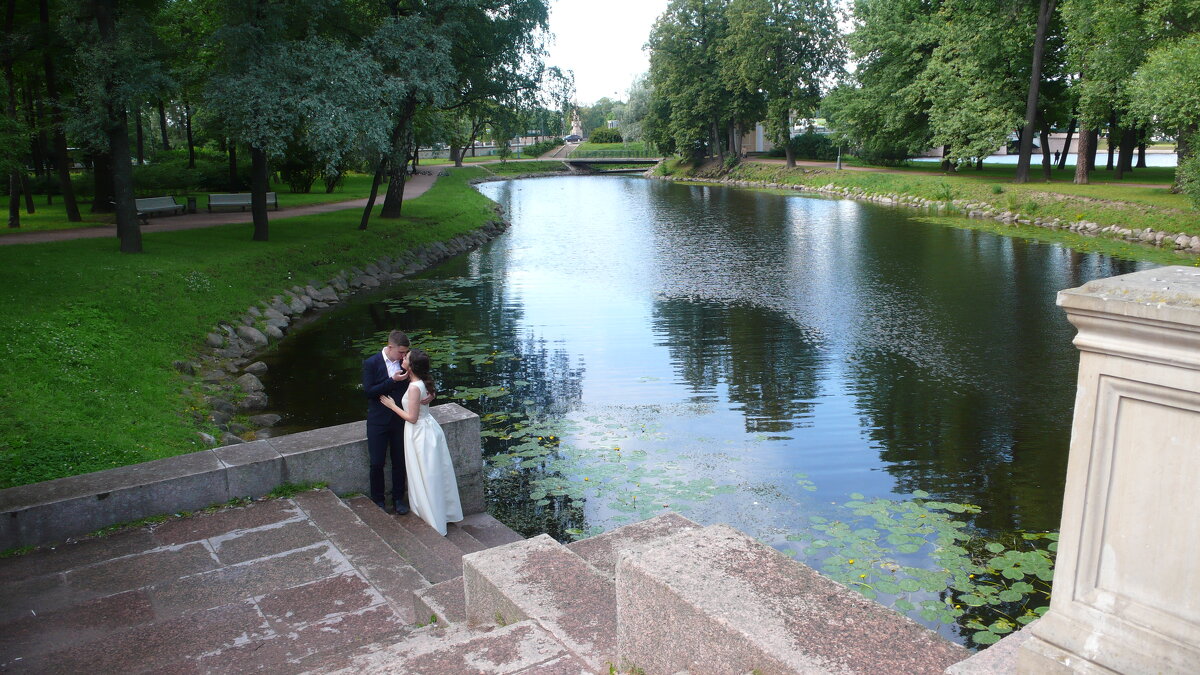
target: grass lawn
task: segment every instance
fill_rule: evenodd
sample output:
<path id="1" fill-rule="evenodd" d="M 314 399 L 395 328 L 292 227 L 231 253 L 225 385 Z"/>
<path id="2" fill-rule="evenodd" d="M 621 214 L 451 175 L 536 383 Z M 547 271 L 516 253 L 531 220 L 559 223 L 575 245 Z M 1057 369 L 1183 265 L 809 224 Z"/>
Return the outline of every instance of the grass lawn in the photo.
<path id="1" fill-rule="evenodd" d="M 272 221 L 269 242 L 252 242 L 245 224 L 174 232 L 143 233 L 144 254 L 118 254 L 116 239 L 105 238 L 0 247 L 0 329 L 6 337 L 0 362 L 0 488 L 87 472 L 199 450 L 198 430 L 216 431 L 204 424 L 203 386 L 176 373 L 171 362 L 191 359 L 201 351 L 204 337 L 218 321 L 242 316 L 248 306 L 309 280 L 323 283 L 340 270 L 473 230 L 495 217 L 492 204 L 466 183 L 484 171 L 465 167 L 439 179 L 427 193 L 404 204 L 404 217 L 394 220 L 372 219 L 369 231 L 357 231 L 358 210 Z"/>
<path id="2" fill-rule="evenodd" d="M 497 175 L 516 175 L 534 173 L 565 172 L 569 171 L 562 161 L 549 161 L 526 161 L 489 164 L 483 168 Z"/>
<path id="3" fill-rule="evenodd" d="M 570 157 L 632 157 L 657 156 L 655 151 L 647 146 L 645 142 L 639 141 L 631 141 L 623 143 L 606 143 L 608 144 L 586 142 L 582 143 L 570 153 Z"/>
<path id="4" fill-rule="evenodd" d="M 22 207 L 20 228 L 0 228 L 0 236 L 15 232 L 66 229 L 81 227 L 112 226 L 115 222 L 115 217 L 112 213 L 100 214 L 87 213 L 91 205 L 90 201 L 80 203 L 80 210 L 85 223 L 72 223 L 67 220 L 61 197 L 56 196 L 52 205 L 46 206 L 46 196 L 39 195 L 35 197 L 35 214 L 27 214 Z M 368 197 L 373 176 L 354 173 L 346 175 L 341 185 L 332 193 L 325 193 L 323 184 L 318 181 L 310 193 L 291 193 L 285 183 L 272 184 L 271 189 L 276 191 L 280 209 L 360 199 Z M 198 211 L 207 211 L 208 193 L 190 193 L 184 190 L 170 192 L 181 203 L 185 203 L 188 196 L 196 197 Z M 170 216 L 159 216 L 166 219 Z"/>
<path id="5" fill-rule="evenodd" d="M 779 163 L 744 162 L 728 174 L 735 179 L 820 187 L 830 184 L 861 189 L 875 193 L 899 193 L 940 200 L 963 199 L 988 203 L 1001 209 L 1018 212 L 1031 217 L 1057 217 L 1068 221 L 1087 220 L 1105 225 L 1119 224 L 1132 229 L 1144 228 L 1200 235 L 1200 213 L 1193 209 L 1187 196 L 1170 193 L 1168 189 L 1173 170 L 1157 168 L 1140 171 L 1141 180 L 1155 176 L 1161 187 L 1133 187 L 1110 182 L 1099 182 L 1089 185 L 1076 185 L 1070 182 L 1036 182 L 1017 184 L 1011 182 L 1014 167 L 1008 166 L 1007 171 L 981 175 L 973 171 L 951 174 L 931 173 L 927 171 L 871 172 L 799 167 L 790 171 Z M 677 163 L 666 171 L 692 171 Z"/>

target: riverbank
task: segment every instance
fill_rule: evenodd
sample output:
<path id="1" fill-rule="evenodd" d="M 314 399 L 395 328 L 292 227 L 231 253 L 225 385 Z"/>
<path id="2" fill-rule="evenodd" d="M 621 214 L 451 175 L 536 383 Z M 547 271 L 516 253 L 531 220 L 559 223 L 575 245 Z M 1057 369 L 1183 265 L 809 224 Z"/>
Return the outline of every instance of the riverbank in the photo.
<path id="1" fill-rule="evenodd" d="M 807 191 L 880 203 L 921 209 L 944 224 L 1054 241 L 1072 248 L 1167 264 L 1198 264 L 1200 251 L 1200 220 L 1184 196 L 1169 193 L 1167 182 L 1160 187 L 1128 186 L 1108 183 L 1082 186 L 1066 183 L 1040 183 L 1014 184 L 997 178 L 923 173 L 840 171 L 824 167 L 802 166 L 790 170 L 780 164 L 749 161 L 727 171 L 716 165 L 696 167 L 677 162 L 662 163 L 653 173 L 656 177 L 677 180 L 709 182 L 744 187 Z"/>
<path id="2" fill-rule="evenodd" d="M 219 438 L 222 432 L 210 417 L 211 386 L 200 371 L 193 375 L 179 372 L 214 349 L 205 339 L 223 324 L 235 331 L 245 316 L 267 323 L 247 308 L 256 307 L 265 318 L 273 297 L 294 294 L 293 287 L 320 289 L 355 269 L 366 270 L 381 259 L 407 260 L 419 249 L 436 253 L 441 243 L 473 233 L 500 219 L 492 203 L 470 187 L 469 181 L 485 174 L 481 168 L 454 169 L 421 197 L 405 203 L 402 219 L 373 219 L 367 231 L 358 231 L 359 211 L 354 209 L 272 221 L 270 242 L 252 242 L 244 224 L 144 234 L 145 254 L 121 255 L 109 239 L 86 239 L 3 248 L 0 252 L 0 326 L 7 338 L 0 367 L 0 489 L 192 452 L 206 447 L 199 431 Z"/>

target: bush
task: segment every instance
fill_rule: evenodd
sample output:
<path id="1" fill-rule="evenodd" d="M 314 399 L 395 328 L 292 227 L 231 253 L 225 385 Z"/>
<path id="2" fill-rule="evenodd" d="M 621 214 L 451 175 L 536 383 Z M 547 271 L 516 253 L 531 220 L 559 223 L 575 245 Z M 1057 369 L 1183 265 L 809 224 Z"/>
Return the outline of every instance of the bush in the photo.
<path id="1" fill-rule="evenodd" d="M 592 143 L 619 143 L 623 141 L 620 131 L 617 129 L 612 129 L 605 127 L 599 127 L 593 130 L 588 140 Z"/>
<path id="2" fill-rule="evenodd" d="M 838 148 L 828 136 L 809 131 L 791 138 L 791 146 L 796 159 L 819 160 L 829 161 L 837 159 Z M 776 147 L 766 153 L 769 157 L 781 157 L 786 156 L 782 147 Z"/>
<path id="3" fill-rule="evenodd" d="M 1200 156 L 1191 156 L 1181 161 L 1176 171 L 1176 182 L 1179 190 L 1190 198 L 1193 208 L 1200 209 Z"/>
<path id="4" fill-rule="evenodd" d="M 543 154 L 552 149 L 563 145 L 563 140 L 556 138 L 552 138 L 529 145 L 525 146 L 522 152 L 523 155 L 534 158 L 539 157 Z"/>

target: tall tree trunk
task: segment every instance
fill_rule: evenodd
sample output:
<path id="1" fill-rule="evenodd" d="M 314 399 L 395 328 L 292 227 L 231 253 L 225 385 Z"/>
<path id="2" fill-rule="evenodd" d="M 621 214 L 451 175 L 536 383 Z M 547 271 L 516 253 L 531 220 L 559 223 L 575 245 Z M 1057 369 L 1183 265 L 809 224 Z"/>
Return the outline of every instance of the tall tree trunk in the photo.
<path id="1" fill-rule="evenodd" d="M 257 147 L 251 146 L 252 167 L 251 172 L 251 207 L 253 223 L 253 241 L 268 241 L 269 225 L 266 198 L 269 186 L 269 168 L 265 151 Z"/>
<path id="2" fill-rule="evenodd" d="M 405 186 L 407 165 L 413 143 L 412 120 L 416 110 L 416 100 L 410 97 L 403 103 L 390 139 L 389 173 L 391 178 L 381 210 L 380 217 L 387 218 L 397 218 L 401 216 L 403 195 Z"/>
<path id="3" fill-rule="evenodd" d="M 462 159 L 463 149 L 460 147 L 452 143 L 450 146 L 449 154 L 449 158 L 456 168 L 462 166 Z"/>
<path id="4" fill-rule="evenodd" d="M 190 108 L 190 104 L 185 100 L 184 104 L 185 126 L 188 151 L 188 169 L 195 168 L 195 150 L 194 139 L 192 129 L 192 118 Z"/>
<path id="5" fill-rule="evenodd" d="M 139 104 L 135 109 L 136 135 L 136 153 L 138 165 L 144 165 L 144 138 L 143 121 L 141 107 Z"/>
<path id="6" fill-rule="evenodd" d="M 1090 130 L 1090 142 L 1088 146 L 1087 157 L 1087 171 L 1096 171 L 1096 160 L 1099 148 L 1099 128 Z"/>
<path id="7" fill-rule="evenodd" d="M 4 62 L 5 80 L 8 92 L 7 116 L 13 121 L 14 126 L 18 124 L 17 107 L 17 96 L 14 77 L 13 62 L 13 48 L 11 44 L 4 52 Z M 21 168 L 15 167 L 10 171 L 9 180 L 9 192 L 10 193 L 8 228 L 20 228 Z M 13 34 L 15 19 L 15 8 L 16 0 L 9 0 L 6 4 L 5 27 L 5 34 L 9 36 Z"/>
<path id="8" fill-rule="evenodd" d="M 1114 170 L 1114 155 L 1119 139 L 1119 129 L 1116 122 L 1116 115 L 1110 115 L 1107 138 L 1107 161 L 1105 170 L 1110 171 Z"/>
<path id="9" fill-rule="evenodd" d="M 237 147 L 236 142 L 232 139 L 228 139 L 228 159 L 229 181 L 229 188 L 231 192 L 238 192 L 241 187 L 238 172 Z"/>
<path id="10" fill-rule="evenodd" d="M 778 121 L 782 130 L 777 141 L 782 144 L 785 155 L 787 168 L 792 169 L 796 167 L 794 149 L 790 141 L 790 111 L 784 111 L 781 116 L 783 118 Z"/>
<path id="11" fill-rule="evenodd" d="M 142 253 L 141 231 L 136 212 L 127 119 L 124 104 L 119 97 L 116 74 L 108 71 L 103 77 L 105 103 L 102 124 L 109 143 L 109 156 L 111 164 L 112 188 L 116 214 L 117 232 L 122 253 Z M 93 4 L 100 41 L 110 49 L 114 49 L 117 39 L 114 13 L 116 0 L 94 0 Z"/>
<path id="12" fill-rule="evenodd" d="M 1040 139 L 1042 154 L 1042 169 L 1043 179 L 1048 182 L 1052 177 L 1052 161 L 1051 152 L 1049 146 L 1049 128 L 1043 119 L 1041 123 L 1040 134 Z"/>
<path id="13" fill-rule="evenodd" d="M 360 221 L 359 230 L 367 230 L 370 217 L 374 207 L 379 187 L 382 182 L 387 169 L 388 161 L 388 157 L 387 153 L 382 153 L 374 175 L 367 203 L 365 207 Z"/>
<path id="14" fill-rule="evenodd" d="M 1147 168 L 1146 159 L 1147 144 L 1149 136 L 1149 131 L 1148 127 L 1142 127 L 1139 131 L 1138 135 L 1137 146 L 1138 160 L 1135 168 Z"/>
<path id="15" fill-rule="evenodd" d="M 1072 141 L 1072 137 L 1076 129 L 1077 122 L 1076 118 L 1072 118 L 1069 123 L 1067 135 L 1059 159 L 1057 168 L 1061 170 L 1065 169 L 1068 154 L 1069 154 Z M 1077 162 L 1080 160 L 1077 156 Z"/>
<path id="16" fill-rule="evenodd" d="M 158 106 L 159 120 L 161 132 L 162 148 L 164 150 L 170 150 L 170 146 L 168 136 L 167 117 L 165 109 L 165 103 L 160 99 L 158 102 Z"/>
<path id="17" fill-rule="evenodd" d="M 1137 138 L 1137 130 L 1131 127 L 1123 128 L 1120 138 L 1118 150 L 1119 152 L 1115 177 L 1118 180 L 1123 179 L 1126 173 L 1132 173 L 1133 155 Z"/>
<path id="18" fill-rule="evenodd" d="M 1074 181 L 1075 184 L 1087 184 L 1090 182 L 1089 177 L 1090 164 L 1089 159 L 1092 155 L 1094 138 L 1093 132 L 1089 129 L 1086 121 L 1081 120 L 1079 126 L 1079 136 Z"/>
<path id="19" fill-rule="evenodd" d="M 47 96 L 50 102 L 54 159 L 55 168 L 58 176 L 68 222 L 82 222 L 70 177 L 71 164 L 64 132 L 56 82 L 56 73 L 50 48 L 42 49 L 45 75 Z M 51 30 L 49 19 L 48 0 L 39 0 L 40 24 L 44 35 L 49 35 Z"/>
<path id="20" fill-rule="evenodd" d="M 949 172 L 951 169 L 951 164 L 950 160 L 948 156 L 950 152 L 951 148 L 948 144 L 943 146 L 942 155 L 943 158 L 940 164 L 941 168 L 944 172 Z"/>
<path id="21" fill-rule="evenodd" d="M 111 153 L 104 152 L 92 154 L 93 192 L 93 200 L 90 213 L 114 213 L 114 200 Z"/>
<path id="22" fill-rule="evenodd" d="M 44 111 L 41 98 L 34 93 L 41 89 L 35 78 L 29 78 L 25 87 L 27 117 L 29 128 L 37 130 L 32 139 L 31 146 L 31 153 L 34 175 L 42 179 L 47 173 L 47 165 L 48 147 Z"/>
<path id="23" fill-rule="evenodd" d="M 1018 184 L 1028 182 L 1032 147 L 1032 138 L 1038 112 L 1038 103 L 1042 73 L 1042 64 L 1049 21 L 1058 0 L 1041 0 L 1037 22 L 1025 119 L 1025 127 L 1021 137 L 1020 151 L 1015 179 Z"/>
<path id="24" fill-rule="evenodd" d="M 977 157 L 974 163 L 974 167 L 976 171 L 982 171 L 984 168 L 984 161 L 982 157 Z"/>

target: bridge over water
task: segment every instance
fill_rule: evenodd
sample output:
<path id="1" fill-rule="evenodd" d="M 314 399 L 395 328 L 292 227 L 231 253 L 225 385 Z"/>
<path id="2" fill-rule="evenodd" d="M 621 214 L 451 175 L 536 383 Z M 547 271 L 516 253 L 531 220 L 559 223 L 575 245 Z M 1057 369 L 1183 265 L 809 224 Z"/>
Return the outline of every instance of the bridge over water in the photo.
<path id="1" fill-rule="evenodd" d="M 633 156 L 610 156 L 606 154 L 602 156 L 570 156 L 562 160 L 573 171 L 585 173 L 605 172 L 609 173 L 626 172 L 641 172 L 660 161 L 663 157 L 640 155 L 633 153 L 628 153 Z M 615 169 L 605 169 L 600 167 L 619 165 L 632 165 L 640 165 L 636 167 L 626 167 Z"/>

